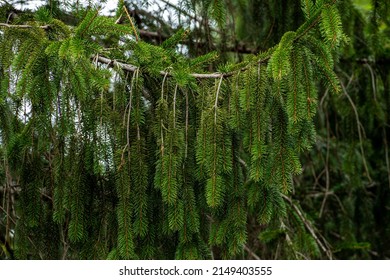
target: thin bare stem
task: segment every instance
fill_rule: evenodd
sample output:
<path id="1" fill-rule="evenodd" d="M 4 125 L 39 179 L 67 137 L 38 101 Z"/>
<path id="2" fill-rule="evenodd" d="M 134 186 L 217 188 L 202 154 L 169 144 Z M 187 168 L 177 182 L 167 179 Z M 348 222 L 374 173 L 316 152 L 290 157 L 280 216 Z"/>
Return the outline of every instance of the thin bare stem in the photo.
<path id="1" fill-rule="evenodd" d="M 387 170 L 388 176 L 389 189 L 390 187 L 390 169 L 389 154 L 387 138 L 386 128 L 384 126 L 383 128 L 383 135 L 385 150 L 385 156 Z"/>
<path id="2" fill-rule="evenodd" d="M 362 156 L 363 164 L 366 174 L 367 177 L 370 183 L 374 182 L 373 181 L 370 175 L 368 167 L 366 160 L 365 155 L 363 144 L 363 138 L 361 130 L 361 124 L 356 106 L 347 91 L 342 81 L 340 81 L 341 87 L 342 85 L 343 92 L 349 101 L 353 109 L 355 116 L 357 124 L 357 129 L 359 138 L 361 154 Z"/>
<path id="3" fill-rule="evenodd" d="M 329 259 L 333 259 L 332 253 L 330 249 L 327 249 L 315 232 L 314 228 L 313 227 L 309 221 L 308 221 L 300 210 L 292 200 L 287 196 L 283 194 L 280 195 L 284 198 L 282 199 L 284 199 L 290 203 L 290 204 L 301 219 L 305 226 L 316 242 L 322 250 L 323 251 L 325 252 Z M 324 240 L 324 243 L 326 243 L 326 240 Z"/>
<path id="4" fill-rule="evenodd" d="M 132 19 L 125 5 L 124 4 L 123 9 L 126 13 L 127 16 L 129 20 L 135 36 L 137 42 L 139 41 L 139 37 L 136 29 Z"/>
<path id="5" fill-rule="evenodd" d="M 371 76 L 372 87 L 373 91 L 374 101 L 377 102 L 376 91 L 376 81 L 374 72 L 370 64 L 366 63 L 364 65 L 369 69 Z"/>
<path id="6" fill-rule="evenodd" d="M 244 250 L 248 252 L 253 258 L 257 260 L 261 260 L 261 258 L 256 254 L 246 245 L 244 245 Z"/>
<path id="7" fill-rule="evenodd" d="M 160 120 L 160 124 L 161 140 L 161 158 L 163 157 L 164 153 L 164 135 L 163 131 L 165 127 L 163 121 L 162 117 Z M 168 72 L 166 72 L 166 76 L 165 74 L 162 82 L 161 93 L 161 103 L 164 99 L 164 88 L 165 84 L 168 74 Z"/>
<path id="8" fill-rule="evenodd" d="M 128 153 L 130 158 L 130 122 L 132 106 L 132 99 L 133 91 L 134 81 L 136 74 L 139 71 L 137 70 L 133 75 L 131 82 L 129 98 L 129 107 L 127 119 L 127 145 L 129 149 L 129 151 Z"/>
<path id="9" fill-rule="evenodd" d="M 215 101 L 214 108 L 215 113 L 214 114 L 214 122 L 216 126 L 217 123 L 217 117 L 218 101 L 219 97 L 220 89 L 222 83 L 223 77 L 220 77 L 220 80 L 217 88 Z"/>
<path id="10" fill-rule="evenodd" d="M 173 103 L 173 127 L 175 130 L 176 124 L 176 99 L 178 88 L 178 84 L 176 84 L 174 92 Z"/>
<path id="11" fill-rule="evenodd" d="M 188 94 L 189 93 L 185 92 L 186 105 L 185 122 L 185 158 L 187 158 L 188 154 L 188 135 L 189 117 L 189 105 Z"/>
<path id="12" fill-rule="evenodd" d="M 25 25 L 15 25 L 4 23 L 0 23 L 0 26 L 9 28 L 13 28 L 28 29 L 36 27 L 43 29 L 49 29 L 50 26 L 48 25 L 39 26 Z"/>
<path id="13" fill-rule="evenodd" d="M 319 215 L 320 219 L 322 217 L 326 202 L 327 199 L 329 194 L 330 184 L 329 164 L 330 144 L 330 130 L 329 117 L 327 112 L 327 110 L 325 114 L 326 116 L 327 138 L 326 145 L 326 152 L 325 167 L 325 171 L 326 185 L 325 194 L 322 202 L 320 211 Z"/>

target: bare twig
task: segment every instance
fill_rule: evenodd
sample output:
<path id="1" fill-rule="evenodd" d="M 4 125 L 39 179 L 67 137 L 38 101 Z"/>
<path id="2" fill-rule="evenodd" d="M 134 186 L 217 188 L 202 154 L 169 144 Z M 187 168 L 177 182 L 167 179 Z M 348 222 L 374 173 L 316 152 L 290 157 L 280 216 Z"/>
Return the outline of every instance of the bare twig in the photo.
<path id="1" fill-rule="evenodd" d="M 176 100 L 178 88 L 178 84 L 176 84 L 174 92 L 173 103 L 173 129 L 177 128 L 176 127 Z"/>
<path id="2" fill-rule="evenodd" d="M 244 250 L 248 252 L 253 258 L 257 260 L 261 260 L 261 258 L 256 254 L 246 245 L 244 245 Z"/>
<path id="3" fill-rule="evenodd" d="M 61 259 L 64 260 L 66 259 L 67 253 L 69 249 L 70 246 L 68 242 L 67 241 L 65 230 L 66 227 L 62 227 L 61 228 L 60 233 L 61 241 L 63 245 L 63 251 Z M 68 222 L 68 218 L 66 221 L 66 225 L 67 227 Z"/>
<path id="4" fill-rule="evenodd" d="M 326 115 L 327 138 L 326 145 L 326 150 L 325 169 L 326 187 L 324 197 L 321 206 L 319 216 L 321 219 L 324 210 L 327 198 L 329 193 L 330 185 L 329 163 L 330 145 L 330 128 L 328 112 L 326 111 L 325 115 Z"/>
<path id="5" fill-rule="evenodd" d="M 321 99 L 319 104 L 322 109 L 323 107 L 324 102 L 328 95 L 329 91 L 329 89 L 327 88 L 324 94 Z"/>
<path id="6" fill-rule="evenodd" d="M 39 26 L 25 25 L 15 25 L 4 23 L 0 23 L 0 26 L 10 28 L 11 28 L 28 29 L 36 27 L 43 29 L 49 29 L 50 26 L 48 25 Z"/>
<path id="7" fill-rule="evenodd" d="M 127 16 L 129 20 L 135 36 L 136 38 L 137 43 L 139 41 L 139 37 L 136 29 L 132 19 L 131 18 L 131 17 L 125 5 L 124 4 L 123 9 L 126 13 Z"/>
<path id="8" fill-rule="evenodd" d="M 314 166 L 313 169 L 313 176 L 315 180 L 315 181 L 313 185 L 313 189 L 315 189 L 317 185 L 318 186 L 321 188 L 323 187 L 319 182 L 320 179 L 325 172 L 325 168 L 318 174 L 320 175 L 316 175 L 315 171 L 314 170 Z"/>
<path id="9" fill-rule="evenodd" d="M 185 159 L 187 159 L 188 153 L 188 138 L 189 120 L 189 103 L 188 94 L 186 90 L 185 93 L 186 104 L 185 121 Z"/>
<path id="10" fill-rule="evenodd" d="M 288 231 L 287 227 L 282 220 L 283 219 L 280 219 L 281 225 L 282 230 L 286 233 L 285 234 L 286 241 L 289 247 L 294 248 L 293 243 L 289 234 L 288 235 Z M 296 260 L 297 258 L 298 260 L 296 252 L 294 249 L 293 252 Z"/>
<path id="11" fill-rule="evenodd" d="M 129 97 L 128 110 L 127 122 L 126 131 L 127 132 L 126 135 L 128 149 L 128 153 L 129 161 L 130 163 L 130 151 L 131 153 L 130 146 L 130 122 L 132 107 L 132 100 L 134 81 L 135 77 L 137 76 L 138 70 L 137 71 L 133 73 L 133 76 L 131 82 Z"/>
<path id="12" fill-rule="evenodd" d="M 161 118 L 160 121 L 161 140 L 161 146 L 160 150 L 161 154 L 161 158 L 163 158 L 164 154 L 164 132 L 163 132 L 165 127 L 163 122 L 163 118 Z M 167 80 L 168 70 L 164 76 L 162 83 L 161 90 L 161 101 L 165 100 L 164 99 L 164 89 L 166 78 Z"/>
<path id="13" fill-rule="evenodd" d="M 372 87 L 373 91 L 374 101 L 377 102 L 376 91 L 376 81 L 374 72 L 370 64 L 369 63 L 365 63 L 364 66 L 365 66 L 369 69 L 371 76 Z"/>
<path id="14" fill-rule="evenodd" d="M 214 107 L 215 114 L 214 115 L 214 123 L 216 126 L 217 122 L 217 116 L 218 102 L 220 90 L 221 84 L 222 84 L 223 76 L 221 76 L 220 81 L 219 81 L 216 93 L 216 95 Z"/>
<path id="15" fill-rule="evenodd" d="M 366 160 L 365 155 L 363 144 L 363 138 L 361 130 L 361 124 L 356 106 L 347 91 L 342 81 L 340 81 L 340 83 L 342 87 L 344 95 L 346 96 L 350 103 L 354 112 L 357 124 L 357 128 L 359 139 L 360 147 L 362 158 L 363 164 L 366 174 L 367 177 L 370 183 L 374 182 L 373 181 L 370 175 L 368 167 Z"/>
<path id="16" fill-rule="evenodd" d="M 284 198 L 282 199 L 284 199 L 290 203 L 290 204 L 301 219 L 305 226 L 316 242 L 322 250 L 328 257 L 329 259 L 333 259 L 332 253 L 330 249 L 326 248 L 324 244 L 323 243 L 317 235 L 313 227 L 309 221 L 308 221 L 300 210 L 292 200 L 287 196 L 283 194 L 280 195 Z M 326 243 L 326 241 L 324 238 L 324 243 Z"/>
<path id="17" fill-rule="evenodd" d="M 0 210 L 2 210 L 7 217 L 7 219 L 8 217 L 10 221 L 15 225 L 16 225 L 16 221 L 12 218 L 2 206 L 0 206 Z"/>
<path id="18" fill-rule="evenodd" d="M 123 16 L 123 11 L 115 22 L 115 24 L 120 24 L 121 21 Z"/>
<path id="19" fill-rule="evenodd" d="M 386 129 L 387 128 L 383 127 L 383 135 L 385 150 L 385 157 L 387 170 L 388 176 L 389 189 L 390 187 L 390 171 L 389 154 L 387 139 L 387 136 Z"/>
<path id="20" fill-rule="evenodd" d="M 38 253 L 39 256 L 42 261 L 44 259 L 42 254 L 35 244 L 30 237 L 31 236 L 27 236 L 27 238 L 33 246 Z"/>
<path id="21" fill-rule="evenodd" d="M 139 67 L 130 64 L 126 64 L 118 61 L 117 60 L 113 60 L 99 55 L 97 59 L 100 62 L 108 65 L 109 66 L 114 66 L 127 71 L 131 72 L 135 72 L 138 68 Z"/>

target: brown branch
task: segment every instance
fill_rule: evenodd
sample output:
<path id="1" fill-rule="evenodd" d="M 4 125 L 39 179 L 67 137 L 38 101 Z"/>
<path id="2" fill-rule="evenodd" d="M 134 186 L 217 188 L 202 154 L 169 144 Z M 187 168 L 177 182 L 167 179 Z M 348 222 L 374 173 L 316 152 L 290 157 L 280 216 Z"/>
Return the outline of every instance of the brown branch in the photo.
<path id="1" fill-rule="evenodd" d="M 236 45 L 226 46 L 224 47 L 224 51 L 244 54 L 254 54 L 258 53 L 261 49 L 257 49 L 248 47 L 244 44 L 238 44 Z M 141 37 L 147 38 L 158 41 L 163 41 L 169 39 L 171 36 L 160 33 L 162 32 L 151 31 L 140 29 L 139 28 L 138 32 Z M 201 48 L 209 44 L 206 42 L 196 42 L 197 47 Z M 192 44 L 193 42 L 189 40 L 186 40 L 181 42 L 181 44 L 188 45 Z M 212 46 L 212 49 L 218 49 L 214 46 Z"/>
<path id="2" fill-rule="evenodd" d="M 164 39 L 164 40 L 168 38 L 168 36 L 163 35 L 158 32 L 143 30 L 138 30 L 138 32 L 141 36 L 146 37 L 153 39 Z"/>
<path id="3" fill-rule="evenodd" d="M 97 61 L 108 65 L 109 66 L 114 66 L 130 72 L 134 72 L 139 68 L 135 66 L 134 65 L 122 63 L 123 62 L 118 62 L 117 60 L 113 60 L 99 55 L 96 59 L 97 59 Z"/>
<path id="4" fill-rule="evenodd" d="M 169 6 L 175 10 L 181 13 L 186 16 L 195 21 L 202 22 L 195 17 L 197 16 L 192 15 L 186 11 L 182 9 L 174 4 L 173 4 L 168 1 L 164 0 L 159 0 L 164 3 L 168 6 Z"/>
<path id="5" fill-rule="evenodd" d="M 0 27 L 15 28 L 28 29 L 36 27 L 46 30 L 50 28 L 50 25 L 37 26 L 27 25 L 15 25 L 4 23 L 0 23 Z"/>
<path id="6" fill-rule="evenodd" d="M 127 71 L 134 72 L 138 69 L 138 67 L 133 65 L 120 62 L 119 61 L 110 59 L 99 55 L 99 56 L 95 57 L 96 60 L 109 66 L 114 66 L 122 69 Z M 198 79 L 213 78 L 223 78 L 231 76 L 236 72 L 220 73 L 216 72 L 214 73 L 210 73 L 206 74 L 200 73 L 193 73 L 189 75 L 191 76 Z M 170 77 L 173 75 L 171 73 L 164 71 L 160 71 L 160 75 Z M 243 70 L 242 68 L 241 71 Z"/>

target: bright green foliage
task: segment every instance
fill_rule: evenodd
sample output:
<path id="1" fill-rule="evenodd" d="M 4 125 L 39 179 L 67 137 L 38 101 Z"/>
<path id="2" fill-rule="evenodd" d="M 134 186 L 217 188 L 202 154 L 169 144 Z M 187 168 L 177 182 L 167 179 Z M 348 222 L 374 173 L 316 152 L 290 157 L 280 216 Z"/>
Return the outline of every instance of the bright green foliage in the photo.
<path id="1" fill-rule="evenodd" d="M 187 39 L 189 31 L 181 29 L 160 45 L 131 39 L 135 31 L 128 23 L 122 25 L 92 9 L 80 12 L 83 16 L 75 27 L 70 27 L 43 8 L 36 12 L 30 28 L 2 27 L 0 35 L 0 114 L 1 172 L 7 171 L 21 189 L 18 201 L 15 250 L 17 258 L 129 259 L 169 259 L 245 258 L 244 247 L 253 240 L 249 231 L 254 222 L 261 230 L 256 230 L 256 238 L 268 245 L 282 237 L 286 239 L 280 250 L 285 258 L 300 258 L 304 255 L 315 258 L 332 258 L 323 239 L 316 238 L 314 225 L 290 197 L 294 187 L 293 178 L 303 172 L 299 157 L 313 147 L 316 133 L 313 119 L 316 114 L 319 82 L 333 93 L 341 93 L 341 86 L 334 69 L 334 55 L 345 39 L 337 6 L 330 1 L 300 1 L 306 20 L 297 30 L 284 33 L 277 45 L 259 54 L 245 57 L 239 64 L 219 66 L 220 73 L 209 73 L 204 70 L 219 59 L 216 51 L 192 58 L 175 51 L 177 44 Z M 200 1 L 220 27 L 225 24 L 225 1 Z M 53 229 L 53 235 L 45 234 L 37 229 Z M 111 63 L 103 63 L 102 57 L 110 59 Z M 40 28 L 44 24 L 50 28 Z"/>
<path id="2" fill-rule="evenodd" d="M 301 3 L 302 9 L 304 13 L 306 19 L 310 19 L 315 12 L 315 6 L 312 0 L 302 0 Z"/>
<path id="3" fill-rule="evenodd" d="M 219 26 L 222 27 L 223 23 L 225 23 L 226 14 L 225 5 L 224 1 L 220 0 L 211 0 L 210 2 L 210 6 L 211 14 L 212 18 L 216 20 Z"/>
<path id="4" fill-rule="evenodd" d="M 337 9 L 335 6 L 326 6 L 322 11 L 321 16 L 321 20 L 320 24 L 321 28 L 321 31 L 326 40 L 332 49 L 339 46 L 340 43 L 343 35 L 342 33 L 341 24 L 341 19 Z"/>
<path id="5" fill-rule="evenodd" d="M 295 32 L 290 31 L 284 34 L 277 48 L 274 52 L 270 60 L 269 64 L 269 68 L 271 72 L 274 79 L 281 80 L 285 76 L 289 74 L 290 70 L 290 54 L 293 42 L 296 36 Z"/>

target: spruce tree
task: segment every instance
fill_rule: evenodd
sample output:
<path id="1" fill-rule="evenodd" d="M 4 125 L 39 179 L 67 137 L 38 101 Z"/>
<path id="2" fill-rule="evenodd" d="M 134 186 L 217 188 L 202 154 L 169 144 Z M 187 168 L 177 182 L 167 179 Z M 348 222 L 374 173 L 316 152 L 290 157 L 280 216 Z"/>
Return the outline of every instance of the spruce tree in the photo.
<path id="1" fill-rule="evenodd" d="M 316 131 L 322 133 L 324 113 L 328 130 L 325 173 L 329 192 L 329 153 L 330 145 L 329 112 L 317 112 L 317 108 L 344 95 L 352 104 L 337 66 L 351 39 L 343 29 L 347 24 L 340 14 L 353 5 L 333 0 L 271 1 L 205 1 L 185 1 L 183 6 L 170 6 L 178 16 L 178 23 L 166 24 L 124 1 L 118 1 L 115 17 L 102 15 L 100 6 L 61 6 L 58 1 L 51 1 L 34 11 L 18 11 L 10 4 L 2 5 L 0 11 L 0 157 L 1 196 L 7 257 L 22 259 L 175 259 L 334 258 L 337 251 L 329 241 L 333 226 L 340 222 L 347 232 L 354 232 L 344 216 L 322 225 L 317 222 L 312 214 L 300 207 L 317 201 L 306 203 L 308 164 L 317 172 L 322 163 L 308 159 L 314 144 L 322 155 Z M 274 23 L 264 18 L 249 21 L 254 27 L 267 21 L 268 30 L 246 29 L 244 20 L 251 7 L 259 2 Z M 367 148 L 361 140 L 346 153 L 359 153 L 362 159 L 358 172 L 363 171 L 370 185 L 375 181 L 365 154 Z M 387 13 L 385 1 L 375 1 L 377 10 L 371 26 Z M 385 134 L 388 115 L 385 108 L 378 113 Z M 350 208 L 367 188 L 363 188 L 348 198 Z M 388 100 L 388 87 L 383 85 L 376 99 Z M 319 216 L 332 214 L 324 198 Z M 247 45 L 231 45 L 232 32 Z M 358 233 L 350 246 L 365 246 Z M 233 9 L 242 15 L 235 24 Z M 203 39 L 201 48 L 196 46 L 196 36 Z M 161 27 L 157 33 L 152 29 L 156 21 Z M 360 120 L 354 130 L 361 136 Z M 275 22 L 286 14 L 285 22 Z M 358 209 L 368 215 L 370 210 Z"/>

